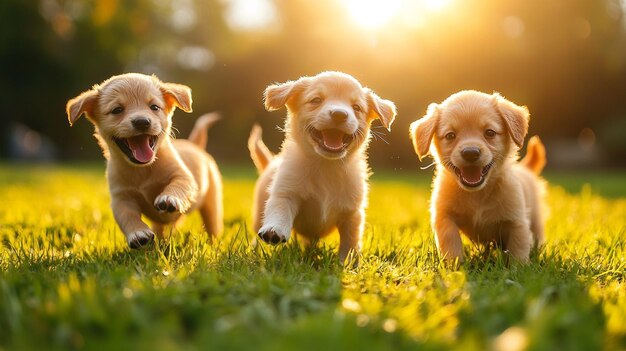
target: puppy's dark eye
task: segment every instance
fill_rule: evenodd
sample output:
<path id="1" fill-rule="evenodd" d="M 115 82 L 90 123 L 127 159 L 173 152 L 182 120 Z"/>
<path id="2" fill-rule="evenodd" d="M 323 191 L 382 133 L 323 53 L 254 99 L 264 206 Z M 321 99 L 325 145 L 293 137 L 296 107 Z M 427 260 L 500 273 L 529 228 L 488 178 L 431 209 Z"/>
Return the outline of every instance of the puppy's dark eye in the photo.
<path id="1" fill-rule="evenodd" d="M 314 104 L 318 104 L 322 102 L 322 98 L 318 97 L 316 97 L 312 99 L 308 102 Z"/>
<path id="2" fill-rule="evenodd" d="M 153 104 L 150 106 L 151 110 L 155 111 L 159 111 L 161 109 L 158 105 L 154 104 Z"/>
<path id="3" fill-rule="evenodd" d="M 495 137 L 497 133 L 495 131 L 491 129 L 487 129 L 484 134 L 486 138 L 493 138 Z"/>
<path id="4" fill-rule="evenodd" d="M 120 114 L 124 111 L 123 107 L 117 107 L 110 111 L 112 112 L 109 113 L 116 115 Z"/>
<path id="5" fill-rule="evenodd" d="M 445 135 L 445 139 L 450 141 L 455 139 L 456 138 L 456 134 L 454 132 L 450 132 Z"/>
<path id="6" fill-rule="evenodd" d="M 355 104 L 352 107 L 355 112 L 361 112 L 362 110 L 362 109 L 359 105 Z"/>

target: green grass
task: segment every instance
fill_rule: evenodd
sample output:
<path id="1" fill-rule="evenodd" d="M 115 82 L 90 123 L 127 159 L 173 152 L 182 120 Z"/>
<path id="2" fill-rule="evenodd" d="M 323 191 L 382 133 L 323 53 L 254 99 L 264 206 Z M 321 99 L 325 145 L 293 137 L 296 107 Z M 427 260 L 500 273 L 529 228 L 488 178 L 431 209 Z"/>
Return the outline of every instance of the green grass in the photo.
<path id="1" fill-rule="evenodd" d="M 579 175 L 547 174 L 552 183 L 547 199 L 552 213 L 547 225 L 547 245 L 527 266 L 509 265 L 500 252 L 483 258 L 481 249 L 466 243 L 466 252 L 471 258 L 457 271 L 445 268 L 437 258 L 428 220 L 429 172 L 375 174 L 373 178 L 363 252 L 359 268 L 342 268 L 336 261 L 336 234 L 317 249 L 304 251 L 293 243 L 276 248 L 254 243 L 254 234 L 248 228 L 255 173 L 249 168 L 224 168 L 225 184 L 226 231 L 219 243 L 208 244 L 198 215 L 191 215 L 170 239 L 146 250 L 130 251 L 111 215 L 102 164 L 95 166 L 0 166 L 0 240 L 0 350 L 56 349 L 143 350 L 253 349 L 258 350 L 406 350 L 422 349 L 477 350 L 499 349 L 499 345 L 524 346 L 532 350 L 601 350 L 626 349 L 626 253 L 624 239 L 626 232 L 626 177 L 619 173 L 587 179 Z"/>

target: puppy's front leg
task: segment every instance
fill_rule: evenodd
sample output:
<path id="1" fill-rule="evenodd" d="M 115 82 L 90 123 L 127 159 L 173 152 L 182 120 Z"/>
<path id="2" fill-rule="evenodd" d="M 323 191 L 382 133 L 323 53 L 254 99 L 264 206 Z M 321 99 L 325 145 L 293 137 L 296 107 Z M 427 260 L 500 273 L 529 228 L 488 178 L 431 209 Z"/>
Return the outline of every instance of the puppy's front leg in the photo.
<path id="1" fill-rule="evenodd" d="M 263 241 L 273 244 L 283 243 L 287 241 L 290 237 L 294 219 L 299 209 L 299 201 L 294 194 L 284 193 L 271 194 L 267 201 L 264 211 L 263 224 L 259 230 L 258 235 Z"/>
<path id="2" fill-rule="evenodd" d="M 191 206 L 196 197 L 198 190 L 197 184 L 191 175 L 183 174 L 178 174 L 173 176 L 171 180 L 160 194 L 155 198 L 154 205 L 157 210 L 163 212 L 176 212 L 185 213 Z"/>
<path id="3" fill-rule="evenodd" d="M 340 237 L 339 258 L 341 263 L 345 263 L 346 259 L 351 255 L 355 255 L 359 253 L 361 248 L 361 240 L 364 228 L 364 221 L 365 215 L 363 210 L 359 210 L 350 214 L 346 220 L 338 224 L 338 229 Z"/>
<path id="4" fill-rule="evenodd" d="M 533 243 L 533 237 L 528 225 L 524 223 L 510 222 L 505 225 L 505 232 L 508 236 L 505 241 L 506 249 L 511 255 L 513 257 L 523 263 L 528 263 L 530 253 Z"/>
<path id="5" fill-rule="evenodd" d="M 141 219 L 141 211 L 138 204 L 131 200 L 125 199 L 118 199 L 114 198 L 111 205 L 114 217 L 118 225 L 126 237 L 129 247 L 136 249 L 141 247 L 153 241 L 154 237 L 154 233 Z"/>
<path id="6" fill-rule="evenodd" d="M 451 218 L 442 215 L 440 216 L 435 216 L 433 225 L 435 232 L 436 243 L 440 254 L 446 261 L 454 263 L 455 261 L 462 262 L 463 258 L 462 243 L 458 226 L 456 224 Z"/>

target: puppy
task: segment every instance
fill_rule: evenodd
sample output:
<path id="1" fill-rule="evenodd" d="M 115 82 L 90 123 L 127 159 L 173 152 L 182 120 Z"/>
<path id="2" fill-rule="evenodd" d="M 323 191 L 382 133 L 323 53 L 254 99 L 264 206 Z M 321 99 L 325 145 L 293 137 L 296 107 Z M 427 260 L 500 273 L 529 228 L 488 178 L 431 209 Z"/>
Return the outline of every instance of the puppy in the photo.
<path id="1" fill-rule="evenodd" d="M 370 136 L 369 129 L 372 121 L 378 118 L 389 131 L 396 114 L 395 105 L 390 101 L 382 99 L 351 76 L 340 72 L 325 72 L 313 77 L 303 77 L 295 81 L 268 86 L 264 93 L 265 107 L 269 112 L 287 106 L 287 117 L 285 125 L 286 136 L 279 154 L 275 156 L 267 148 L 261 139 L 261 129 L 257 126 L 252 130 L 248 145 L 252 159 L 261 175 L 256 184 L 253 215 L 254 227 L 262 241 L 273 244 L 283 243 L 290 239 L 292 228 L 308 242 L 314 242 L 330 233 L 337 227 L 340 237 L 339 258 L 343 263 L 350 253 L 359 253 L 363 230 L 367 200 L 369 172 L 365 154 Z"/>
<path id="2" fill-rule="evenodd" d="M 426 115 L 411 124 L 410 133 L 416 152 L 420 160 L 430 153 L 435 160 L 437 165 L 431 201 L 431 220 L 440 254 L 449 261 L 463 260 L 461 232 L 474 242 L 486 244 L 494 243 L 504 249 L 517 260 L 527 262 L 533 245 L 542 245 L 544 238 L 544 225 L 542 215 L 542 197 L 545 182 L 538 177 L 546 162 L 543 144 L 537 136 L 530 139 L 527 156 L 520 162 L 516 161 L 518 152 L 528 131 L 529 115 L 527 108 L 518 106 L 497 94 L 490 95 L 475 91 L 462 91 L 451 96 L 439 105 L 431 104 Z"/>
<path id="3" fill-rule="evenodd" d="M 113 77 L 68 101 L 66 111 L 71 126 L 83 113 L 95 126 L 95 135 L 107 160 L 106 172 L 111 198 L 111 205 L 115 220 L 126 237 L 129 247 L 136 249 L 152 241 L 155 233 L 161 237 L 165 225 L 174 223 L 185 213 L 198 209 L 204 222 L 205 229 L 211 237 L 221 232 L 223 224 L 222 193 L 221 175 L 213 158 L 204 151 L 207 141 L 206 130 L 217 118 L 217 114 L 209 114 L 198 119 L 188 140 L 174 140 L 170 137 L 172 126 L 171 118 L 176 107 L 191 113 L 191 89 L 183 85 L 161 82 L 157 77 L 131 73 Z M 153 222 L 152 230 L 142 221 L 143 214 Z"/>

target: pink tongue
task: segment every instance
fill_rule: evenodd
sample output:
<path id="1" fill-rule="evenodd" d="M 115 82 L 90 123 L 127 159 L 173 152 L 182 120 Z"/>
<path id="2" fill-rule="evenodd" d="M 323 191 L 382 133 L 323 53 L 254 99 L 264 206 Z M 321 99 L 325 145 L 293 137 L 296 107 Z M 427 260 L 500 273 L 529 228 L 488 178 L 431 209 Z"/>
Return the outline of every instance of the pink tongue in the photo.
<path id="1" fill-rule="evenodd" d="M 470 183 L 476 183 L 480 181 L 482 177 L 482 171 L 481 167 L 473 166 L 469 166 L 467 167 L 462 167 L 461 170 L 461 175 L 465 181 L 469 182 Z"/>
<path id="2" fill-rule="evenodd" d="M 128 145 L 132 152 L 135 159 L 140 162 L 143 163 L 149 162 L 153 158 L 154 153 L 150 146 L 149 141 L 149 135 L 140 135 L 127 139 Z"/>
<path id="3" fill-rule="evenodd" d="M 329 129 L 327 130 L 323 130 L 321 131 L 323 138 L 324 144 L 327 148 L 331 149 L 335 149 L 335 150 L 343 148 L 343 138 L 345 134 L 339 130 L 333 129 Z"/>

